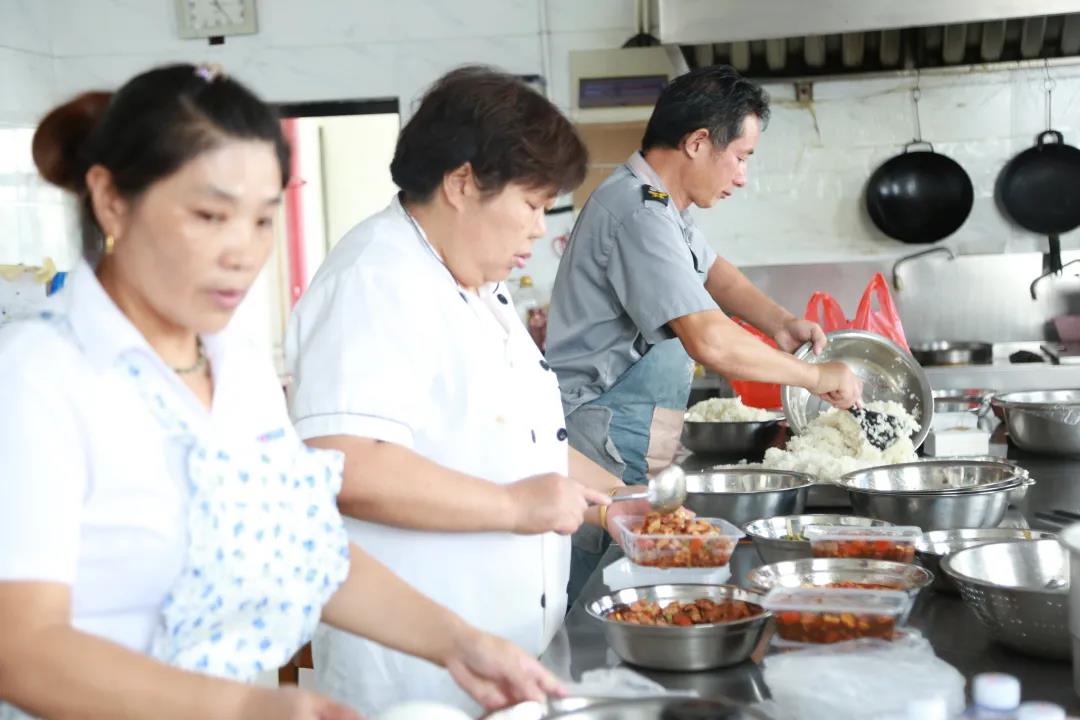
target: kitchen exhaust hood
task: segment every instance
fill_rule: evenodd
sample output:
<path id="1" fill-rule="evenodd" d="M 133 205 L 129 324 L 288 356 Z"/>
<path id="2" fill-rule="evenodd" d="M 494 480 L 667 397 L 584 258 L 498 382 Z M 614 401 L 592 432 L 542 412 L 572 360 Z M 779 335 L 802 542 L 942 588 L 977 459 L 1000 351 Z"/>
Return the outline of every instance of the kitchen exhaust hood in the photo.
<path id="1" fill-rule="evenodd" d="M 744 73 L 758 77 L 795 77 L 1080 56 L 1080 0 L 836 0 L 651 0 L 651 30 L 661 43 L 679 45 L 691 67 L 720 62 L 730 63 Z"/>

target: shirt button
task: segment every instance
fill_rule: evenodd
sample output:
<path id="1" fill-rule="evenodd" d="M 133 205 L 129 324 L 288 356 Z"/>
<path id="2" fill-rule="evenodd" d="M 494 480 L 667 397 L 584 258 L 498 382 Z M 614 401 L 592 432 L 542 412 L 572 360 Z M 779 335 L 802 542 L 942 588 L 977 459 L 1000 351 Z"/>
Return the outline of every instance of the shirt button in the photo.
<path id="1" fill-rule="evenodd" d="M 537 440 L 535 430 L 531 430 L 531 434 L 532 442 L 535 444 Z"/>
<path id="2" fill-rule="evenodd" d="M 556 434 L 557 440 L 561 442 L 566 440 L 568 436 L 567 430 L 564 428 L 560 428 Z"/>
<path id="3" fill-rule="evenodd" d="M 542 594 L 540 601 L 540 604 L 542 608 L 546 608 L 546 594 Z"/>
<path id="4" fill-rule="evenodd" d="M 501 293 L 497 295 L 499 302 L 505 305 L 508 304 L 507 298 Z"/>
<path id="5" fill-rule="evenodd" d="M 540 365 L 542 369 L 546 371 L 550 371 L 551 369 L 550 365 L 544 360 L 540 360 Z"/>

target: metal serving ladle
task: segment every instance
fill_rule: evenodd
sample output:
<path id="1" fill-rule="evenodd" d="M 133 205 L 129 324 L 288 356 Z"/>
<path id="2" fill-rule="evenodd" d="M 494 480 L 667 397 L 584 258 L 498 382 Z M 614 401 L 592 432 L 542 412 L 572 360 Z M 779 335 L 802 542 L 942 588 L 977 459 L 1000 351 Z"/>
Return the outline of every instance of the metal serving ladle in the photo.
<path id="1" fill-rule="evenodd" d="M 669 513 L 681 507 L 685 501 L 687 493 L 686 486 L 686 476 L 682 468 L 676 465 L 671 465 L 658 473 L 650 479 L 647 485 L 647 490 L 631 494 L 617 495 L 612 498 L 612 502 L 617 502 L 635 500 L 647 500 L 651 508 L 655 511 L 663 513 Z"/>

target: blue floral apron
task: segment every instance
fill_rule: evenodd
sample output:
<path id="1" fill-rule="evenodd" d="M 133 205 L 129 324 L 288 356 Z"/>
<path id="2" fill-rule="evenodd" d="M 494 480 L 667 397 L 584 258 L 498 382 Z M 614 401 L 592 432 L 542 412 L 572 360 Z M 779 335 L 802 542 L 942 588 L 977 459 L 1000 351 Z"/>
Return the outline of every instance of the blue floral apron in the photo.
<path id="1" fill-rule="evenodd" d="M 349 574 L 349 544 L 335 500 L 340 489 L 344 458 L 339 452 L 310 449 L 298 442 L 294 451 L 271 458 L 253 437 L 249 445 L 224 447 L 194 432 L 148 378 L 154 371 L 140 351 L 131 351 L 119 362 L 171 439 L 186 456 L 188 501 L 187 516 L 188 545 L 183 570 L 163 603 L 161 620 L 153 636 L 149 655 L 181 669 L 248 682 L 260 672 L 282 667 L 311 637 L 320 619 L 321 609 Z M 47 312 L 40 315 L 73 342 L 77 342 L 65 318 Z M 13 707 L 0 702 L 0 720 L 28 717 Z"/>

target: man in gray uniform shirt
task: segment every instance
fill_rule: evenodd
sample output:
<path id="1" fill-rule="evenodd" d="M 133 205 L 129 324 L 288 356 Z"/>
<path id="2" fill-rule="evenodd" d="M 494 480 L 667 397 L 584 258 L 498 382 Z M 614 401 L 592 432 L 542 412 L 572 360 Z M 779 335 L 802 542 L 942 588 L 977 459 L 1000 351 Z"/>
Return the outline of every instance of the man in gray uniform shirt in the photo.
<path id="1" fill-rule="evenodd" d="M 693 70 L 671 82 L 660 95 L 646 129 L 641 148 L 595 190 L 580 213 L 555 281 L 548 324 L 547 360 L 559 376 L 570 444 L 630 484 L 639 484 L 674 460 L 688 398 L 694 360 L 726 378 L 800 386 L 845 409 L 861 398 L 861 382 L 843 363 L 809 364 L 789 354 L 807 341 L 820 353 L 827 339 L 819 325 L 797 318 L 761 292 L 732 264 L 716 255 L 689 216 L 690 204 L 706 209 L 746 184 L 747 166 L 768 117 L 768 99 L 763 90 L 726 65 Z M 572 601 L 598 562 L 606 537 L 597 527 L 575 535 L 569 592 Z M 776 340 L 783 353 L 761 342 L 729 318 L 727 312 L 740 317 Z"/>

